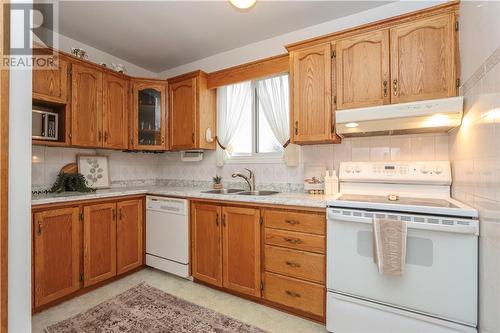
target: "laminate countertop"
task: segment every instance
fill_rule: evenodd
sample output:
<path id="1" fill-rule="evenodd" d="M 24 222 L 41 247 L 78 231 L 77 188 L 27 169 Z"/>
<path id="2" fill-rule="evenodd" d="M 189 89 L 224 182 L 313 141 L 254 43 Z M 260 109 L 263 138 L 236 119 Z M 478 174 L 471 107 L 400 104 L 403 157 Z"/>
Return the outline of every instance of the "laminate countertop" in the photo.
<path id="1" fill-rule="evenodd" d="M 96 199 L 145 194 L 157 196 L 174 197 L 190 199 L 209 199 L 221 201 L 238 202 L 261 204 L 296 206 L 300 206 L 316 208 L 326 208 L 327 201 L 335 199 L 336 195 L 312 195 L 304 193 L 280 193 L 272 195 L 262 196 L 241 195 L 233 194 L 219 194 L 201 193 L 209 189 L 193 187 L 178 187 L 160 186 L 155 186 L 127 187 L 122 187 L 100 190 L 88 193 L 74 192 L 39 194 L 32 196 L 32 206 L 51 204 L 64 203 L 74 201 Z"/>

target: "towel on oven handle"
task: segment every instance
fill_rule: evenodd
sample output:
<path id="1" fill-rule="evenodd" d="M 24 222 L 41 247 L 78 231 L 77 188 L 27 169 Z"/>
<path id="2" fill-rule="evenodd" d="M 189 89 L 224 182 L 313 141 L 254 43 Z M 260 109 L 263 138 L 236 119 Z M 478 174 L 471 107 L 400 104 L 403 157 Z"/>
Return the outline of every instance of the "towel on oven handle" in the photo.
<path id="1" fill-rule="evenodd" d="M 406 255 L 407 231 L 407 222 L 395 219 L 381 218 L 374 217 L 372 222 L 373 234 L 373 258 L 378 267 L 379 273 L 387 275 L 398 276 L 403 275 Z"/>

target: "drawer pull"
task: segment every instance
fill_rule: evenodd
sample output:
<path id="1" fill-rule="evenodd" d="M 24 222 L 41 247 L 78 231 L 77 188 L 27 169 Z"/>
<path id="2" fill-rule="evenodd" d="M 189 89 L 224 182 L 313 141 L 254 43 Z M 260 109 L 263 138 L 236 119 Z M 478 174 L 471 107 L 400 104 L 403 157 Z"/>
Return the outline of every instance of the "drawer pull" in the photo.
<path id="1" fill-rule="evenodd" d="M 296 238 L 284 237 L 283 239 L 287 242 L 294 244 L 301 244 L 302 242 L 302 240 L 298 238 Z"/>
<path id="2" fill-rule="evenodd" d="M 285 291 L 287 295 L 293 297 L 300 298 L 301 296 L 300 294 L 289 290 L 287 290 Z"/>
<path id="3" fill-rule="evenodd" d="M 296 220 L 285 220 L 286 223 L 291 225 L 295 225 L 300 224 L 300 222 Z"/>
<path id="4" fill-rule="evenodd" d="M 291 266 L 289 267 L 298 268 L 302 266 L 298 263 L 293 262 L 289 261 L 286 261 L 286 265 Z"/>

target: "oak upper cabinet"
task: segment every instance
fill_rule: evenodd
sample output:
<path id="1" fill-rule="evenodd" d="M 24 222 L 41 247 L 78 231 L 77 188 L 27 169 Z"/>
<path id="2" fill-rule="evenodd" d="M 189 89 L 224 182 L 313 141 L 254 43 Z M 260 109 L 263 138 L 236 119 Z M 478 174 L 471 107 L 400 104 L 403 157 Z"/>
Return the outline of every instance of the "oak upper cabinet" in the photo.
<path id="1" fill-rule="evenodd" d="M 336 102 L 337 109 L 347 109 L 381 105 L 390 103 L 389 70 L 389 30 L 381 30 L 354 36 L 336 41 L 335 45 L 336 49 L 336 71 L 337 95 Z"/>
<path id="2" fill-rule="evenodd" d="M 455 96 L 457 92 L 455 54 L 456 50 L 455 41 L 455 15 L 451 13 L 446 13 L 412 21 L 409 23 L 398 25 L 390 29 L 391 71 L 391 103 L 398 103 Z"/>
<path id="3" fill-rule="evenodd" d="M 73 63 L 72 68 L 72 119 L 71 123 L 72 127 L 72 136 L 71 141 L 73 145 L 78 146 L 97 147 L 101 146 L 103 137 L 102 126 L 103 102 L 102 103 L 103 80 L 103 72 L 98 68 L 77 63 Z"/>
<path id="4" fill-rule="evenodd" d="M 129 81 L 125 76 L 108 72 L 104 74 L 103 85 L 103 106 L 102 129 L 103 134 L 102 141 L 103 148 L 128 149 L 128 141 L 129 125 L 128 121 L 129 107 Z"/>
<path id="5" fill-rule="evenodd" d="M 261 264 L 260 255 L 260 210 L 252 208 L 230 207 L 223 207 L 223 287 L 245 294 L 260 297 L 261 293 L 261 272 L 260 268 Z"/>
<path id="6" fill-rule="evenodd" d="M 84 286 L 86 287 L 105 280 L 116 275 L 116 203 L 111 202 L 86 206 L 84 208 L 84 281 Z"/>
<path id="7" fill-rule="evenodd" d="M 191 208 L 191 234 L 192 276 L 196 279 L 221 287 L 222 285 L 222 244 L 221 221 L 222 217 L 221 212 L 221 207 L 213 204 L 197 203 L 192 203 Z"/>
<path id="8" fill-rule="evenodd" d="M 133 84 L 133 90 L 131 122 L 131 141 L 133 149 L 146 150 L 165 150 L 168 146 L 166 137 L 167 133 L 166 127 L 167 122 L 166 101 L 166 96 L 167 82 L 158 80 L 132 80 Z"/>
<path id="9" fill-rule="evenodd" d="M 170 135 L 169 142 L 171 150 L 200 149 L 215 149 L 215 142 L 214 138 L 216 131 L 215 126 L 216 94 L 216 89 L 207 89 L 207 74 L 201 71 L 196 71 L 184 75 L 169 79 L 169 131 Z M 207 130 L 212 139 L 210 143 L 206 139 Z"/>
<path id="10" fill-rule="evenodd" d="M 78 207 L 67 208 L 48 210 L 36 213 L 34 213 L 33 223 L 34 251 L 34 305 L 37 307 L 45 304 L 69 294 L 79 289 L 80 285 L 80 238 L 79 211 Z"/>
<path id="11" fill-rule="evenodd" d="M 291 88 L 292 104 L 291 121 L 292 143 L 318 143 L 331 141 L 334 137 L 334 132 L 332 114 L 332 104 L 331 63 L 332 53 L 330 43 L 323 44 L 290 52 Z"/>
<path id="12" fill-rule="evenodd" d="M 58 54 L 56 55 L 57 67 L 52 69 L 33 69 L 32 86 L 32 96 L 34 100 L 64 104 L 68 103 L 68 80 L 70 68 L 70 64 L 67 58 Z M 36 58 L 38 56 L 44 57 L 52 54 L 52 51 L 45 49 L 39 49 L 35 48 L 32 55 Z"/>
<path id="13" fill-rule="evenodd" d="M 141 266 L 143 262 L 144 251 L 143 246 L 143 199 L 135 199 L 133 200 L 121 201 L 117 203 L 117 242 L 116 246 L 117 250 L 117 274 L 120 274 Z"/>

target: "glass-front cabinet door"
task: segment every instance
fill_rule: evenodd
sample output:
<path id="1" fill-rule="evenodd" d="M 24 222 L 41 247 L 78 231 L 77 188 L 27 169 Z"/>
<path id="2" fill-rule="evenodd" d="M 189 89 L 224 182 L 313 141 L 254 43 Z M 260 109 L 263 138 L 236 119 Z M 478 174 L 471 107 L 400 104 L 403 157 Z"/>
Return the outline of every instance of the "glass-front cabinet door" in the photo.
<path id="1" fill-rule="evenodd" d="M 132 128 L 132 136 L 131 143 L 133 149 L 144 150 L 165 150 L 168 146 L 166 140 L 166 85 L 165 81 L 135 81 L 133 89 L 133 111 L 134 109 Z"/>

